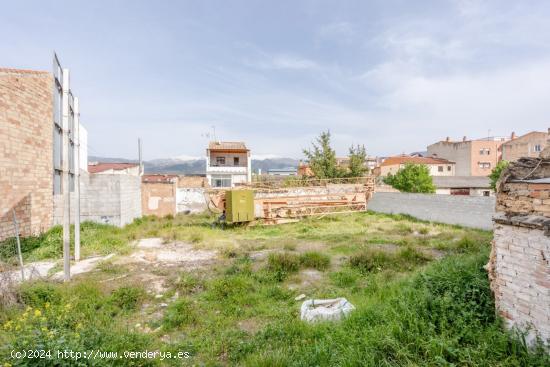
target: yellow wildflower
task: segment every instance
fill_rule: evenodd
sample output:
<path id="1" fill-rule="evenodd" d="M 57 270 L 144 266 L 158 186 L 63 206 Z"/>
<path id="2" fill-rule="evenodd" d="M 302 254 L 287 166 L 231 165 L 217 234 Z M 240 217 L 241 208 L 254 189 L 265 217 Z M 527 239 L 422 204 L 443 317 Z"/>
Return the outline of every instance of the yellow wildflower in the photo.
<path id="1" fill-rule="evenodd" d="M 41 311 L 37 309 L 37 310 L 34 311 L 34 316 L 36 317 L 40 317 L 42 315 Z"/>
<path id="2" fill-rule="evenodd" d="M 7 321 L 6 324 L 5 322 L 3 326 L 4 330 L 8 330 L 11 329 L 12 323 L 11 319 L 10 321 Z"/>

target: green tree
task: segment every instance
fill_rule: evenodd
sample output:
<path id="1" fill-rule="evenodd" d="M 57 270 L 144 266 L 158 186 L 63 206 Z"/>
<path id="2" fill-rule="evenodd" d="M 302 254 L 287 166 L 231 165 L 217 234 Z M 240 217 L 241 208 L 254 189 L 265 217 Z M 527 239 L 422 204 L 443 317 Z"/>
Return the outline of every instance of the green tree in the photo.
<path id="1" fill-rule="evenodd" d="M 429 172 L 429 168 L 425 165 L 419 164 L 405 164 L 404 168 L 399 169 L 395 175 L 389 174 L 384 180 L 385 183 L 403 192 L 418 193 L 435 193 L 435 187 Z"/>
<path id="2" fill-rule="evenodd" d="M 320 135 L 312 145 L 312 149 L 304 149 L 303 152 L 306 158 L 308 159 L 310 167 L 316 177 L 321 179 L 342 177 L 345 173 L 336 165 L 336 154 L 330 145 L 330 131 L 320 133 Z"/>
<path id="3" fill-rule="evenodd" d="M 489 176 L 490 180 L 490 185 L 492 189 L 496 191 L 496 184 L 501 175 L 502 171 L 506 168 L 508 167 L 509 163 L 508 161 L 502 160 L 494 167 Z"/>
<path id="4" fill-rule="evenodd" d="M 359 146 L 358 144 L 355 148 L 353 145 L 349 148 L 349 163 L 348 172 L 345 174 L 349 177 L 361 177 L 365 175 L 368 171 L 368 169 L 365 165 L 366 159 L 366 151 L 364 146 Z"/>

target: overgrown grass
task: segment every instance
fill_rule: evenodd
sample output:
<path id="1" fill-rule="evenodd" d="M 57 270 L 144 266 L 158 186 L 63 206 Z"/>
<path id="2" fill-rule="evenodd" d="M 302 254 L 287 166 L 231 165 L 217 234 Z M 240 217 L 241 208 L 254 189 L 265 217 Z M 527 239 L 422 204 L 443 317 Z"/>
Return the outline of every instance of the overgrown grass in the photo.
<path id="1" fill-rule="evenodd" d="M 408 217 L 359 213 L 318 219 L 310 218 L 297 223 L 272 227 L 210 228 L 210 216 L 180 216 L 165 219 L 143 218 L 121 229 L 92 224 L 82 248 L 89 245 L 86 254 L 125 253 L 131 240 L 151 236 L 192 243 L 197 247 L 221 250 L 217 263 L 204 269 L 121 267 L 109 261 L 100 265 L 99 272 L 80 277 L 68 285 L 47 282 L 27 283 L 18 289 L 19 304 L 6 309 L 0 317 L 0 357 L 16 365 L 7 355 L 12 348 L 91 349 L 185 351 L 191 354 L 191 360 L 148 360 L 94 361 L 96 365 L 166 365 L 323 366 L 548 366 L 550 359 L 541 349 L 528 349 L 517 336 L 505 331 L 495 312 L 486 272 L 482 269 L 487 260 L 491 236 L 489 232 L 419 221 Z M 309 298 L 345 297 L 357 307 L 350 317 L 338 323 L 305 324 L 299 320 L 300 303 L 293 299 L 302 292 Z M 49 253 L 59 256 L 54 229 L 45 235 L 44 246 L 26 247 L 26 259 L 37 259 Z M 157 299 L 148 288 L 147 281 L 135 282 L 144 271 L 164 280 L 169 288 Z M 32 317 L 27 307 L 40 311 L 41 317 Z M 130 276 L 114 281 L 108 280 L 124 272 Z M 441 260 L 435 260 L 434 251 L 445 257 Z M 111 244 L 106 238 L 116 239 Z"/>

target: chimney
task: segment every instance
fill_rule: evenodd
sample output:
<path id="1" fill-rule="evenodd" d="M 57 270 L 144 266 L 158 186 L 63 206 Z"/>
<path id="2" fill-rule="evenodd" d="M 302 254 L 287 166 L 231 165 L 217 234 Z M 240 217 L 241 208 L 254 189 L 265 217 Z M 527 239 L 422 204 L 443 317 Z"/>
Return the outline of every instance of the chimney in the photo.
<path id="1" fill-rule="evenodd" d="M 467 141 L 467 137 L 465 136 L 464 135 L 462 140 L 463 142 Z"/>
<path id="2" fill-rule="evenodd" d="M 448 142 L 450 142 L 450 137 L 447 136 L 445 141 Z"/>
<path id="3" fill-rule="evenodd" d="M 513 132 L 511 134 L 511 140 L 515 139 L 516 138 L 516 134 L 517 133 Z"/>

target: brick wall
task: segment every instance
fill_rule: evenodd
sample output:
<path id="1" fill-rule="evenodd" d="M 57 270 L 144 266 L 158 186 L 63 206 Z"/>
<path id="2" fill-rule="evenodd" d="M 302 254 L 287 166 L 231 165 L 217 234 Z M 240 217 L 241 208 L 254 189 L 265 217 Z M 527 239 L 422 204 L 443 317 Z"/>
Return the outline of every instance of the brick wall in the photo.
<path id="1" fill-rule="evenodd" d="M 503 184 L 497 196 L 497 212 L 503 212 L 516 214 L 537 214 L 550 217 L 550 184 L 546 183 L 509 182 Z"/>
<path id="2" fill-rule="evenodd" d="M 527 335 L 527 342 L 532 343 L 537 335 L 544 340 L 550 340 L 550 269 L 548 260 L 550 256 L 550 238 L 544 233 L 548 228 L 550 220 L 529 223 L 522 220 L 522 218 L 511 219 L 504 217 L 495 217 L 493 255 L 493 266 L 491 270 L 492 286 L 495 297 L 495 302 L 498 313 L 502 316 L 509 328 L 516 327 L 529 331 Z"/>
<path id="3" fill-rule="evenodd" d="M 20 225 L 20 231 L 23 236 L 35 234 L 48 229 L 52 224 L 53 194 L 53 77 L 50 73 L 7 69 L 0 69 L 0 240 L 14 236 L 11 209 L 15 209 Z"/>
<path id="4" fill-rule="evenodd" d="M 544 341 L 550 341 L 550 184 L 525 180 L 515 181 L 511 179 L 501 185 L 497 197 L 497 212 L 494 218 L 494 241 L 488 268 L 491 284 L 495 297 L 495 304 L 498 312 L 503 318 L 509 328 L 516 327 L 527 332 L 526 341 L 531 344 L 538 336 Z"/>

